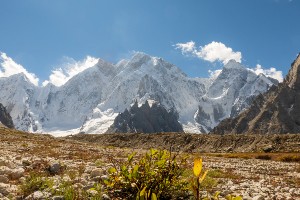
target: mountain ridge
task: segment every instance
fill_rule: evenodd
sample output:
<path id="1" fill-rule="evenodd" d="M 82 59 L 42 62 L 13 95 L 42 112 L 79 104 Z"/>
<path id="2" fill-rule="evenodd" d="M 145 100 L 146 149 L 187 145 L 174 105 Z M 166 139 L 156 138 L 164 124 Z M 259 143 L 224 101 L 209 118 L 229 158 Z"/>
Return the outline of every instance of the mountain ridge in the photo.
<path id="1" fill-rule="evenodd" d="M 213 129 L 212 133 L 222 134 L 235 133 L 233 134 L 246 133 L 273 134 L 296 133 L 300 132 L 300 68 L 300 57 L 299 54 L 292 64 L 288 74 L 282 83 L 277 86 L 272 86 L 269 91 L 262 95 L 257 96 L 249 108 L 233 119 L 226 119 Z"/>
<path id="2" fill-rule="evenodd" d="M 91 133 L 104 133 L 111 126 L 118 115 L 131 107 L 136 100 L 140 105 L 149 100 L 157 102 L 168 111 L 173 110 L 179 115 L 178 121 L 186 132 L 208 132 L 224 118 L 232 117 L 248 106 L 255 96 L 266 91 L 272 85 L 277 83 L 264 76 L 259 76 L 247 69 L 239 63 L 232 61 L 228 63 L 217 77 L 211 78 L 190 78 L 176 66 L 160 58 L 150 56 L 144 53 L 138 52 L 129 60 L 122 60 L 115 65 L 99 59 L 96 65 L 85 70 L 71 78 L 63 85 L 58 87 L 51 84 L 41 87 L 36 86 L 21 76 L 25 74 L 14 75 L 15 78 L 20 77 L 21 83 L 15 81 L 12 77 L 0 78 L 0 88 L 3 93 L 0 97 L 0 101 L 7 107 L 11 114 L 17 129 L 33 132 L 48 132 L 54 135 L 66 135 L 80 132 Z M 210 118 L 201 122 L 202 118 L 197 115 L 199 109 Z"/>

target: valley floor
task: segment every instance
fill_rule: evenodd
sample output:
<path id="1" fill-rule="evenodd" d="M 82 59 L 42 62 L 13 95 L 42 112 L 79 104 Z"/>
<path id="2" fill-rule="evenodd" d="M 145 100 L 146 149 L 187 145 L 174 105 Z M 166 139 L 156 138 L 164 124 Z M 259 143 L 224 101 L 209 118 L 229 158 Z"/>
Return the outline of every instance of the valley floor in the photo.
<path id="1" fill-rule="evenodd" d="M 133 148 L 127 147 L 112 147 L 109 142 L 104 145 L 105 143 L 96 140 L 96 136 L 88 136 L 88 139 L 83 139 L 84 136 L 78 136 L 63 138 L 55 138 L 49 135 L 29 134 L 0 127 L 0 199 L 66 199 L 65 194 L 57 192 L 64 190 L 63 187 L 68 188 L 70 193 L 74 190 L 82 190 L 86 192 L 88 196 L 92 196 L 101 190 L 101 199 L 115 199 L 113 195 L 114 191 L 105 191 L 105 187 L 100 184 L 108 175 L 107 170 L 113 165 L 112 161 L 116 160 L 120 161 L 126 159 L 127 155 L 136 150 L 138 157 L 144 153 L 148 147 L 146 142 L 150 136 L 144 135 L 144 149 L 137 145 Z M 226 194 L 232 194 L 243 195 L 243 199 L 300 199 L 300 163 L 297 159 L 298 153 L 289 153 L 281 154 L 288 158 L 294 158 L 294 160 L 282 160 L 294 162 L 286 162 L 278 161 L 281 153 L 273 154 L 262 154 L 248 153 L 236 154 L 232 153 L 204 154 L 194 148 L 193 150 L 182 152 L 180 154 L 189 156 L 188 163 L 190 169 L 192 169 L 193 159 L 199 156 L 203 156 L 203 166 L 211 171 L 211 176 L 217 181 L 217 185 L 207 189 L 212 192 L 221 191 L 222 200 Z M 124 135 L 123 141 L 131 142 Z M 113 142 L 113 136 L 106 136 Z M 169 135 L 169 142 L 172 142 Z M 138 138 L 142 141 L 142 136 Z M 189 139 L 191 144 L 193 139 Z M 94 141 L 89 143 L 87 140 Z M 28 177 L 31 177 L 30 182 Z"/>

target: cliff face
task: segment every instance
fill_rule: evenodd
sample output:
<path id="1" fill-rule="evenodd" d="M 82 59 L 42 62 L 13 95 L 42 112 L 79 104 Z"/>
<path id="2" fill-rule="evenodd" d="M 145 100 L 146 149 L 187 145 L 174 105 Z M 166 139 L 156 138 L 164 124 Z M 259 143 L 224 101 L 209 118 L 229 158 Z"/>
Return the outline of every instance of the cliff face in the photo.
<path id="1" fill-rule="evenodd" d="M 127 109 L 122 113 L 121 113 L 115 118 L 114 122 L 108 130 L 107 133 L 146 133 L 167 132 L 183 132 L 183 129 L 181 125 L 178 121 L 178 115 L 172 111 L 168 112 L 165 108 L 156 104 L 149 105 L 147 100 L 140 108 L 137 102 L 128 110 Z"/>
<path id="2" fill-rule="evenodd" d="M 255 99 L 250 107 L 235 118 L 223 120 L 220 124 L 211 131 L 211 133 L 219 134 L 236 133 L 250 133 L 269 134 L 278 133 L 282 134 L 287 133 L 300 133 L 300 53 L 293 63 L 292 62 L 291 68 L 287 76 L 283 82 L 277 86 L 273 86 L 269 91 L 262 95 L 260 95 Z"/>
<path id="3" fill-rule="evenodd" d="M 14 125 L 11 117 L 8 112 L 7 112 L 5 107 L 0 103 L 0 124 L 2 124 L 7 127 L 10 128 L 14 128 Z"/>

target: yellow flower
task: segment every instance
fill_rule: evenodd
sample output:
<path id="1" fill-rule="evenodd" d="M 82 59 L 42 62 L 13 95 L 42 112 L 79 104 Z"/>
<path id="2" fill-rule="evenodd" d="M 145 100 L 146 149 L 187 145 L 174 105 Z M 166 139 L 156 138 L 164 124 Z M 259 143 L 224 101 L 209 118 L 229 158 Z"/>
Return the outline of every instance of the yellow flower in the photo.
<path id="1" fill-rule="evenodd" d="M 198 177 L 199 177 L 202 170 L 202 158 L 197 158 L 194 160 L 194 164 L 193 171 L 195 176 Z"/>

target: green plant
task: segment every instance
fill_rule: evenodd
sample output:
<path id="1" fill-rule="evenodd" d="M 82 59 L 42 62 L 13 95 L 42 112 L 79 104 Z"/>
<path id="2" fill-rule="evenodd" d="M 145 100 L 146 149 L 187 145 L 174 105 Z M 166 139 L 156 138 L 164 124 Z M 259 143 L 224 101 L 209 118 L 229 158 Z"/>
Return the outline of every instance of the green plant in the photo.
<path id="1" fill-rule="evenodd" d="M 104 181 L 109 189 L 117 189 L 121 191 L 120 193 L 124 198 L 124 194 L 128 198 L 145 199 L 149 199 L 153 200 L 158 199 L 170 199 L 173 195 L 178 194 L 178 191 L 187 191 L 187 182 L 181 179 L 184 170 L 183 166 L 187 163 L 185 158 L 177 160 L 177 155 L 172 155 L 171 152 L 164 150 L 159 150 L 151 149 L 143 156 L 138 161 L 134 161 L 135 153 L 130 154 L 125 162 L 121 163 L 115 163 L 113 167 L 108 170 L 109 176 L 108 180 Z"/>
<path id="2" fill-rule="evenodd" d="M 202 174 L 201 175 L 202 169 L 202 158 L 197 158 L 194 160 L 194 164 L 193 171 L 195 177 L 193 178 L 194 180 L 192 182 L 192 189 L 194 193 L 194 196 L 196 200 L 200 200 L 201 196 L 201 185 L 206 176 L 208 172 L 208 170 L 207 170 Z"/>
<path id="3" fill-rule="evenodd" d="M 244 199 L 240 196 L 235 196 L 230 194 L 225 197 L 226 199 L 227 200 L 242 200 Z"/>
<path id="4" fill-rule="evenodd" d="M 59 192 L 56 192 L 57 195 L 61 195 L 63 196 L 65 200 L 73 200 L 80 199 L 79 196 L 80 198 L 79 190 L 74 188 L 72 184 L 69 182 L 62 182 L 64 183 L 60 184 L 59 188 Z"/>
<path id="5" fill-rule="evenodd" d="M 21 194 L 26 196 L 29 195 L 35 191 L 42 191 L 47 189 L 50 191 L 54 184 L 53 180 L 48 178 L 49 177 L 43 177 L 42 174 L 31 172 L 25 179 L 24 183 L 20 185 Z"/>

